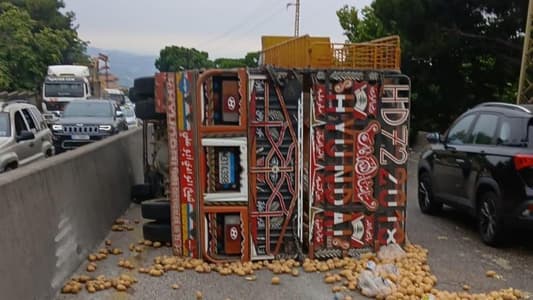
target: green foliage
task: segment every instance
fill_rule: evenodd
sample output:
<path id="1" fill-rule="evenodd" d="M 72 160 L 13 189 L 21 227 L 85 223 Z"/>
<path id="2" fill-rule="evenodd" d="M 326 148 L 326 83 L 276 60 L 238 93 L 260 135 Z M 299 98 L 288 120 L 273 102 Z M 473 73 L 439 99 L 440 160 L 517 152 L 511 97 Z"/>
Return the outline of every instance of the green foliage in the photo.
<path id="1" fill-rule="evenodd" d="M 355 7 L 350 7 L 346 5 L 344 7 L 337 11 L 337 15 L 342 28 L 344 29 L 344 33 L 350 42 L 365 42 L 386 35 L 382 23 L 376 16 L 373 9 L 370 7 L 365 7 L 361 10 L 362 18 L 359 18 L 358 11 Z"/>
<path id="2" fill-rule="evenodd" d="M 259 52 L 250 52 L 248 53 L 247 53 L 244 59 L 244 62 L 247 67 L 256 67 L 258 66 L 259 58 Z"/>
<path id="3" fill-rule="evenodd" d="M 212 67 L 213 63 L 208 58 L 208 53 L 206 52 L 197 50 L 193 48 L 188 48 L 176 46 L 168 46 L 160 51 L 160 56 L 155 60 L 155 65 L 158 70 L 162 72 L 174 72 L 183 69 L 188 69 L 207 68 Z"/>
<path id="4" fill-rule="evenodd" d="M 213 61 L 209 60 L 208 53 L 192 48 L 188 48 L 177 46 L 167 46 L 160 51 L 160 56 L 155 60 L 155 65 L 158 70 L 162 72 L 173 72 L 181 70 L 204 68 L 219 68 L 224 69 L 246 67 L 258 67 L 259 52 L 248 52 L 244 58 L 218 58 Z"/>
<path id="5" fill-rule="evenodd" d="M 219 58 L 214 60 L 214 66 L 217 68 L 233 68 L 246 67 L 246 65 L 243 59 L 223 58 Z"/>
<path id="6" fill-rule="evenodd" d="M 88 61 L 85 52 L 86 44 L 80 40 L 72 24 L 74 17 L 73 13 L 61 14 L 59 10 L 64 7 L 63 1 L 54 0 L 14 0 L 10 1 L 3 1 L 0 5 L 0 90 L 14 90 L 18 89 L 35 90 L 39 88 L 44 78 L 48 65 L 64 63 L 83 63 Z"/>
<path id="7" fill-rule="evenodd" d="M 245 58 L 233 59 L 235 58 L 221 58 L 215 59 L 214 64 L 215 68 L 228 68 L 251 67 L 258 67 L 259 52 L 250 52 L 246 54 Z"/>
<path id="8" fill-rule="evenodd" d="M 523 39 L 521 35 L 524 31 L 528 0 L 374 0 L 370 7 L 363 9 L 363 16 L 359 19 L 355 8 L 345 7 L 338 11 L 339 20 L 349 40 L 354 41 L 368 40 L 394 34 L 400 35 L 402 43 L 402 72 L 411 77 L 412 83 L 412 126 L 415 130 L 444 131 L 457 116 L 469 108 L 481 102 L 490 101 L 515 101 Z"/>

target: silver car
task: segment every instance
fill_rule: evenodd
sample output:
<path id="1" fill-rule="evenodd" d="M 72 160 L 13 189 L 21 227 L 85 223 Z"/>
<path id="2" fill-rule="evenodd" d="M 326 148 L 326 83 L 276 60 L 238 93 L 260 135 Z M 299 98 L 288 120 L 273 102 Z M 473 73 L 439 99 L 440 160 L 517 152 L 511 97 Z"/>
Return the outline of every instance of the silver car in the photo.
<path id="1" fill-rule="evenodd" d="M 35 106 L 24 101 L 14 101 L 2 102 L 0 101 L 0 173 L 28 164 L 39 159 L 54 155 L 54 150 L 52 134 L 40 112 Z"/>

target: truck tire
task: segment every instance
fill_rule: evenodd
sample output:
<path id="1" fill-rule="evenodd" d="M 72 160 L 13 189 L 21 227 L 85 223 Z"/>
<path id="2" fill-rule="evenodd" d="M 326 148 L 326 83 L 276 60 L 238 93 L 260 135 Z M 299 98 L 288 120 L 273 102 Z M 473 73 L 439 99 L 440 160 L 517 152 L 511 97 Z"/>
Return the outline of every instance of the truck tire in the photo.
<path id="1" fill-rule="evenodd" d="M 145 173 L 144 178 L 145 178 L 145 182 L 150 185 L 151 190 L 151 194 L 153 198 L 159 198 L 163 196 L 164 196 L 163 177 L 159 172 L 151 170 L 150 170 Z"/>
<path id="2" fill-rule="evenodd" d="M 150 95 L 153 99 L 155 92 L 155 80 L 154 76 L 147 76 L 149 77 L 144 77 L 136 78 L 134 81 L 134 90 L 136 95 L 139 96 L 145 96 L 150 97 Z"/>
<path id="3" fill-rule="evenodd" d="M 142 120 L 161 120 L 166 119 L 166 115 L 165 114 L 157 113 L 155 110 L 155 103 L 153 99 L 147 99 L 149 100 L 145 100 L 137 102 L 135 106 L 135 110 L 136 116 Z"/>
<path id="4" fill-rule="evenodd" d="M 149 222 L 144 224 L 143 225 L 143 237 L 145 240 L 156 241 L 164 243 L 171 242 L 171 231 L 170 222 Z"/>
<path id="5" fill-rule="evenodd" d="M 166 198 L 158 198 L 145 201 L 141 204 L 141 213 L 143 218 L 146 219 L 153 220 L 161 222 L 161 221 L 166 222 L 170 222 L 171 215 L 170 204 L 169 200 Z"/>
<path id="6" fill-rule="evenodd" d="M 152 99 L 154 98 L 154 94 L 142 94 L 137 92 L 134 88 L 130 88 L 130 91 L 128 95 L 130 99 L 133 103 L 137 103 L 141 101 Z"/>
<path id="7" fill-rule="evenodd" d="M 131 191 L 131 201 L 135 203 L 140 203 L 153 197 L 150 184 L 137 184 L 132 186 Z"/>

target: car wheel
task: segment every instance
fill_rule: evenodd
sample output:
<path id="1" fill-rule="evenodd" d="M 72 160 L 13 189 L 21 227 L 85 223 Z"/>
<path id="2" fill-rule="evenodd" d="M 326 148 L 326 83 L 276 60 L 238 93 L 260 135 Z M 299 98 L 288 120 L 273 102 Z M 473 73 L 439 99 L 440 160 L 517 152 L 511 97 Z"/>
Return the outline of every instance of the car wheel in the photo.
<path id="1" fill-rule="evenodd" d="M 170 222 L 169 221 L 171 217 L 170 204 L 169 200 L 166 198 L 159 198 L 145 201 L 141 204 L 141 213 L 143 218 L 158 221 Z"/>
<path id="2" fill-rule="evenodd" d="M 425 214 L 434 214 L 438 212 L 442 209 L 442 203 L 435 200 L 432 188 L 432 183 L 430 175 L 426 172 L 422 172 L 419 177 L 418 188 L 418 202 L 420 210 Z"/>
<path id="3" fill-rule="evenodd" d="M 171 231 L 170 222 L 148 222 L 143 225 L 143 236 L 145 240 L 157 241 L 165 243 L 167 242 L 171 242 Z"/>
<path id="4" fill-rule="evenodd" d="M 482 194 L 479 200 L 478 207 L 478 228 L 482 241 L 486 244 L 492 246 L 496 246 L 500 244 L 502 240 L 504 229 L 503 223 L 498 209 L 499 199 L 496 193 L 490 191 Z"/>
<path id="5" fill-rule="evenodd" d="M 9 165 L 4 168 L 4 172 L 6 172 L 16 169 L 16 166 L 10 165 Z"/>

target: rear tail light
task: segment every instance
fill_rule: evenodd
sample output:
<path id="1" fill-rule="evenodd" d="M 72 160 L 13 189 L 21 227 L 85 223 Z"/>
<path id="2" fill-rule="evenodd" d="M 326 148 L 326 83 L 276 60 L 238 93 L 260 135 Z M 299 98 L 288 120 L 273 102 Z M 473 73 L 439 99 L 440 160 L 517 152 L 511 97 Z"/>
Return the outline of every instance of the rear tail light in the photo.
<path id="1" fill-rule="evenodd" d="M 514 166 L 520 176 L 524 182 L 528 187 L 533 188 L 533 154 L 518 154 L 513 157 Z"/>
<path id="2" fill-rule="evenodd" d="M 515 167 L 515 169 L 519 171 L 522 170 L 526 168 L 533 167 L 533 155 L 531 154 L 516 154 L 513 159 Z"/>

